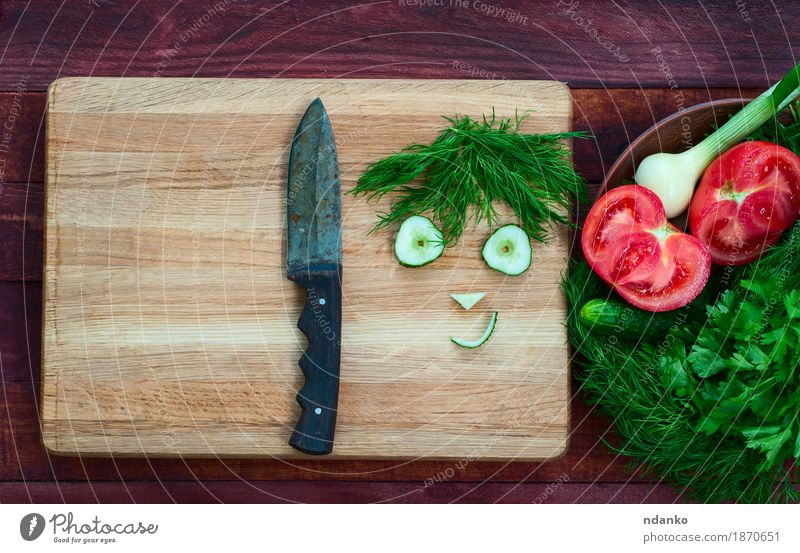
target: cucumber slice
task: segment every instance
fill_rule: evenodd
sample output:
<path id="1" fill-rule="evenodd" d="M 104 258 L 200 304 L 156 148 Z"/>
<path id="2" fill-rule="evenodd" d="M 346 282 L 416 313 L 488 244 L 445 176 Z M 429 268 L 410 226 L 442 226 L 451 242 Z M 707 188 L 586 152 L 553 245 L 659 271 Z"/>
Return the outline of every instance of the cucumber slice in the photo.
<path id="1" fill-rule="evenodd" d="M 401 265 L 409 267 L 419 267 L 429 264 L 443 254 L 444 244 L 442 233 L 433 223 L 430 219 L 422 216 L 411 216 L 401 224 L 396 237 L 394 247 L 395 254 Z"/>
<path id="2" fill-rule="evenodd" d="M 465 309 L 469 310 L 477 304 L 482 298 L 486 296 L 486 292 L 479 292 L 475 293 L 455 294 L 451 293 L 450 296 Z"/>
<path id="3" fill-rule="evenodd" d="M 479 347 L 486 343 L 489 339 L 493 332 L 497 322 L 498 312 L 494 311 L 492 314 L 488 325 L 482 336 L 477 340 L 472 341 L 459 338 L 451 338 L 451 341 L 462 347 L 471 349 Z"/>
<path id="4" fill-rule="evenodd" d="M 486 241 L 482 250 L 483 259 L 489 267 L 507 275 L 514 276 L 522 274 L 530 267 L 532 258 L 530 239 L 526 232 L 518 226 L 513 224 L 508 224 L 497 229 Z"/>

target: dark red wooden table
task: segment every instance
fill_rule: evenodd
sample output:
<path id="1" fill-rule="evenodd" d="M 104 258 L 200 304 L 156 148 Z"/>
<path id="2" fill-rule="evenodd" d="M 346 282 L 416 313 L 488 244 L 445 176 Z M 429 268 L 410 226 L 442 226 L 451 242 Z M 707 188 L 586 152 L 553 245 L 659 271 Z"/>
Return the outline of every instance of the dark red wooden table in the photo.
<path id="1" fill-rule="evenodd" d="M 546 463 L 355 462 L 252 460 L 84 459 L 47 456 L 40 443 L 37 403 L 40 356 L 43 189 L 43 95 L 49 83 L 60 76 L 378 77 L 399 78 L 559 79 L 568 82 L 574 93 L 575 128 L 589 130 L 596 139 L 576 144 L 576 166 L 596 187 L 606 169 L 630 140 L 658 119 L 689 105 L 714 98 L 748 96 L 779 78 L 797 62 L 791 43 L 800 44 L 800 5 L 795 0 L 661 1 L 556 0 L 544 2 L 427 0 L 396 0 L 359 3 L 210 0 L 159 1 L 107 0 L 38 1 L 4 0 L 0 5 L 0 445 L 0 502 L 363 502 L 386 501 L 413 502 L 673 502 L 682 494 L 644 474 L 626 471 L 627 461 L 611 454 L 600 441 L 613 438 L 613 421 L 594 414 L 573 385 L 571 446 L 564 458 Z M 445 474 L 444 482 L 425 487 L 425 480 Z"/>

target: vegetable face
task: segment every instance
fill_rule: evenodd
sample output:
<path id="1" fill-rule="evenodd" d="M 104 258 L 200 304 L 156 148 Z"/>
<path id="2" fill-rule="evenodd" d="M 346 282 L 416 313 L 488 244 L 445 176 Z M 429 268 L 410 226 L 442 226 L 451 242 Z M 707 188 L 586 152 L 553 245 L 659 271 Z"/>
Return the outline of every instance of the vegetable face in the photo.
<path id="1" fill-rule="evenodd" d="M 795 98 L 800 94 L 800 64 L 793 69 L 777 84 L 751 102 L 715 132 L 691 149 L 678 154 L 660 153 L 646 157 L 638 166 L 634 177 L 637 184 L 644 186 L 656 193 L 663 203 L 667 217 L 672 218 L 684 212 L 689 205 L 697 181 L 713 159 L 732 146 L 738 143 L 772 117 L 781 111 Z"/>
<path id="2" fill-rule="evenodd" d="M 581 244 L 587 262 L 598 275 L 634 306 L 650 311 L 668 311 L 688 304 L 701 292 L 709 277 L 711 260 L 708 251 L 699 240 L 682 232 L 667 221 L 662 203 L 652 191 L 637 185 L 628 185 L 613 189 L 603 196 L 590 210 L 582 233 Z"/>
<path id="3" fill-rule="evenodd" d="M 725 265 L 741 265 L 757 259 L 765 247 L 774 244 L 780 236 L 800 215 L 800 158 L 787 149 L 768 142 L 755 141 L 740 144 L 716 159 L 705 172 L 690 207 L 689 218 L 691 232 L 708 248 L 713 262 Z"/>

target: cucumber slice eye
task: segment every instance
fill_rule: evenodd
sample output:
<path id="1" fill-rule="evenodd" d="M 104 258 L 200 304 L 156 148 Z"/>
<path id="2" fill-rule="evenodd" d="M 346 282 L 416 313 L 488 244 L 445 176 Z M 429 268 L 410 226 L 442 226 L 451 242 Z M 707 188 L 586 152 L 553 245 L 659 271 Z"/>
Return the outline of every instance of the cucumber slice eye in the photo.
<path id="1" fill-rule="evenodd" d="M 490 268 L 511 276 L 515 276 L 523 273 L 530 267 L 532 258 L 532 251 L 529 237 L 525 231 L 517 225 L 510 224 L 498 228 L 486 241 L 482 250 L 482 255 L 484 260 Z"/>
<path id="2" fill-rule="evenodd" d="M 441 231 L 427 217 L 419 216 L 412 216 L 405 220 L 399 228 L 394 245 L 395 254 L 401 265 L 409 267 L 420 267 L 428 264 L 440 257 L 444 249 L 444 243 Z"/>
<path id="3" fill-rule="evenodd" d="M 479 347 L 486 343 L 488 341 L 492 334 L 496 325 L 498 313 L 495 310 L 492 314 L 488 325 L 482 336 L 476 340 L 467 340 L 459 338 L 451 338 L 451 341 L 462 347 L 471 349 Z"/>

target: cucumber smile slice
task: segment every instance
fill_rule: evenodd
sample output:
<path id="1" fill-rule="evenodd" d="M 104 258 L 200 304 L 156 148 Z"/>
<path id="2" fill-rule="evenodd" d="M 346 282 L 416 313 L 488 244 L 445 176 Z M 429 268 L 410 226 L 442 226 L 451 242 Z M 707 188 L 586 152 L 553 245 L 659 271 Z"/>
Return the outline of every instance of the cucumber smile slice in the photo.
<path id="1" fill-rule="evenodd" d="M 455 294 L 451 293 L 450 296 L 465 309 L 469 310 L 477 304 L 482 298 L 486 296 L 486 292 L 479 292 L 475 293 Z"/>
<path id="2" fill-rule="evenodd" d="M 482 336 L 477 340 L 472 341 L 459 338 L 451 338 L 451 341 L 462 347 L 471 349 L 479 347 L 486 343 L 488 341 L 492 334 L 496 325 L 498 313 L 495 310 L 492 314 L 488 325 Z"/>
<path id="3" fill-rule="evenodd" d="M 482 250 L 483 259 L 489 267 L 507 275 L 514 276 L 519 275 L 526 271 L 531 265 L 532 253 L 530 239 L 527 233 L 517 225 L 511 224 L 498 228 L 486 241 Z"/>
<path id="4" fill-rule="evenodd" d="M 437 259 L 442 253 L 444 249 L 444 243 L 442 233 L 433 223 L 430 219 L 422 216 L 411 216 L 402 223 L 398 231 L 394 245 L 395 254 L 401 265 L 409 267 L 420 267 L 428 264 Z"/>

